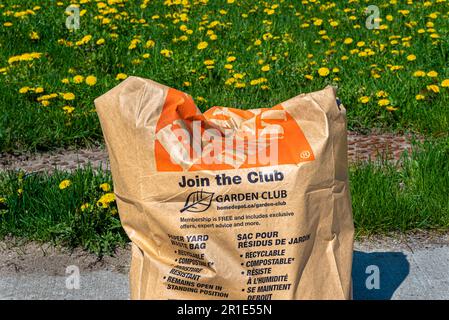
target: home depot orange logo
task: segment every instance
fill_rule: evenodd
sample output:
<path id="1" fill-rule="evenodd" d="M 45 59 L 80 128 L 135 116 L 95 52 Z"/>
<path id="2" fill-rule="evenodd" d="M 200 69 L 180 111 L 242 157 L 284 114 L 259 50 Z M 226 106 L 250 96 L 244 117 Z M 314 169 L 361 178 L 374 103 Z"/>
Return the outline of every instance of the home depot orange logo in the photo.
<path id="1" fill-rule="evenodd" d="M 180 171 L 221 170 L 291 164 L 314 160 L 313 152 L 301 129 L 291 115 L 279 105 L 269 108 L 243 110 L 221 107 L 213 107 L 202 114 L 193 101 L 191 97 L 177 90 L 169 88 L 166 99 L 156 126 L 155 155 L 157 171 Z"/>

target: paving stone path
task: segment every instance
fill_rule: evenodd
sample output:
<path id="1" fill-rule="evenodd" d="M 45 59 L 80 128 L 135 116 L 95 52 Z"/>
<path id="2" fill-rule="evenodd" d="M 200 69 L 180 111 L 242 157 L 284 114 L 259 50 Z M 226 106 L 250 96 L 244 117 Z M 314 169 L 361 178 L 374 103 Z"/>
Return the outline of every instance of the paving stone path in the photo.
<path id="1" fill-rule="evenodd" d="M 0 154 L 0 170 L 20 169 L 29 172 L 51 171 L 56 168 L 60 170 L 72 170 L 89 164 L 93 167 L 107 169 L 108 167 L 108 158 L 106 150 L 102 147 L 97 147 L 86 149 L 77 149 L 59 150 L 43 153 L 23 153 L 25 154 L 14 153 Z M 348 132 L 348 157 L 350 162 L 366 161 L 369 159 L 375 159 L 380 156 L 392 160 L 398 160 L 403 152 L 411 150 L 411 145 L 412 137 L 392 134 L 376 134 L 364 135 L 353 132 Z"/>

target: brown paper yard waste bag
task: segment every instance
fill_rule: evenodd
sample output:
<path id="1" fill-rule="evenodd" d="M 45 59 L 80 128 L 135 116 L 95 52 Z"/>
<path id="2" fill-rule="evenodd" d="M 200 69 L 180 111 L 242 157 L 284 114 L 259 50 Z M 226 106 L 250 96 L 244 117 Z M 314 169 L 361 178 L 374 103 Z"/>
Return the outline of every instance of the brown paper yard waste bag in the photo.
<path id="1" fill-rule="evenodd" d="M 353 224 L 348 182 L 346 120 L 344 108 L 336 103 L 335 90 L 331 87 L 309 94 L 302 94 L 271 108 L 244 110 L 214 106 L 202 114 L 189 95 L 147 79 L 131 77 L 95 100 L 109 155 L 118 208 L 122 224 L 132 242 L 132 260 L 130 274 L 131 299 L 236 299 L 259 300 L 282 299 L 351 299 L 351 275 L 353 240 Z"/>

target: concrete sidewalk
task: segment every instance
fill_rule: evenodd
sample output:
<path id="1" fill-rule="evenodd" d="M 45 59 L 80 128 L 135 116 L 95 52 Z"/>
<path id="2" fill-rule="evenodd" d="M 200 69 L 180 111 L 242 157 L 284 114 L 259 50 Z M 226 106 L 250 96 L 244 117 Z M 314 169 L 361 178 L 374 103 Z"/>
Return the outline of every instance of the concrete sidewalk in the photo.
<path id="1" fill-rule="evenodd" d="M 353 275 L 354 287 L 354 299 L 449 299 L 449 245 L 445 244 L 410 245 L 401 243 L 386 246 L 384 240 L 380 243 L 366 242 L 362 243 L 356 243 L 354 255 Z M 2 273 L 0 267 L 0 299 L 129 299 L 127 269 L 120 271 L 109 268 L 104 269 L 80 270 L 79 289 L 67 289 L 68 275 L 64 274 L 65 270 L 60 274 L 49 274 L 44 271 L 32 272 Z M 379 289 L 374 288 L 369 290 L 366 285 L 376 287 L 376 273 L 378 269 L 379 273 Z M 74 285 L 69 283 L 69 287 Z"/>
<path id="2" fill-rule="evenodd" d="M 420 248 L 412 251 L 388 249 L 387 250 L 377 249 L 374 251 L 362 251 L 358 250 L 354 252 L 353 275 L 353 291 L 354 299 L 449 299 L 449 246 L 442 247 Z M 367 280 L 369 287 L 373 282 L 370 277 L 373 273 L 373 267 L 369 266 L 378 266 L 380 273 L 379 289 L 368 289 L 366 284 Z"/>

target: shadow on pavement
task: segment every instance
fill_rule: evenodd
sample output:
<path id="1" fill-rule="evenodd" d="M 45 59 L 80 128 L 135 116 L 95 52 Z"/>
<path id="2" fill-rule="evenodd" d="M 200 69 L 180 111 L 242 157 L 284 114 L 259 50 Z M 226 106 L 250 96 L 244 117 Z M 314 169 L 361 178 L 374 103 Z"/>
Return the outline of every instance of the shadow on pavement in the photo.
<path id="1" fill-rule="evenodd" d="M 392 298 L 393 294 L 405 279 L 409 273 L 410 269 L 410 265 L 405 254 L 401 252 L 376 252 L 368 253 L 360 251 L 354 251 L 352 276 L 353 278 L 353 300 L 387 300 Z M 379 274 L 379 289 L 374 288 L 370 289 L 368 287 L 376 286 L 376 274 Z"/>

